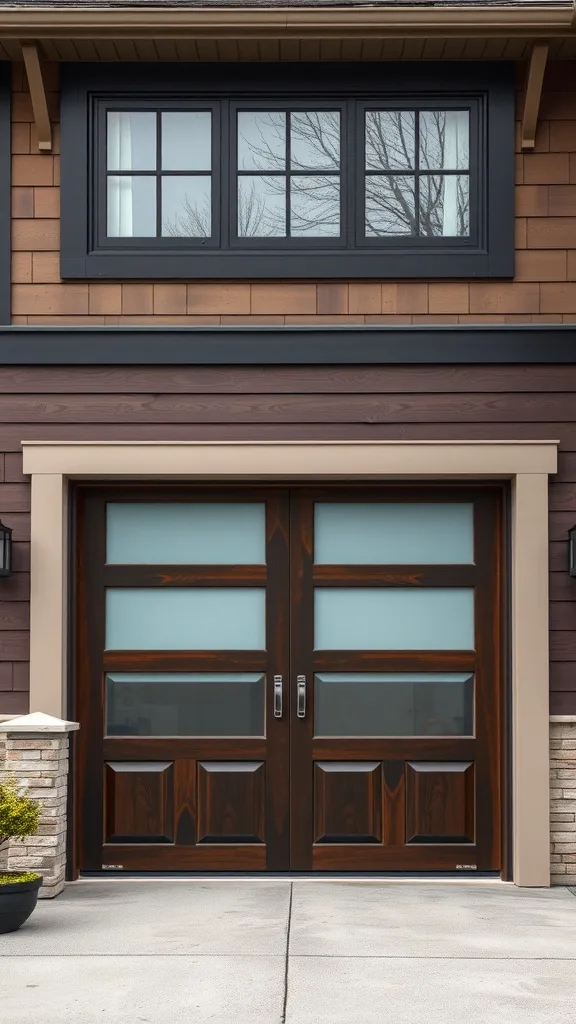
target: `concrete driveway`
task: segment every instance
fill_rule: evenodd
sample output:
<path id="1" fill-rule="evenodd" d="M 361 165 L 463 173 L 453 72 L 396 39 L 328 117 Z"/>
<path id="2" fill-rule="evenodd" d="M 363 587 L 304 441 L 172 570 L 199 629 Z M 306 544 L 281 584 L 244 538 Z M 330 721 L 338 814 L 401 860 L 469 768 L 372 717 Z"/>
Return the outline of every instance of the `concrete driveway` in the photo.
<path id="1" fill-rule="evenodd" d="M 57 900 L 41 902 L 31 920 L 19 932 L 0 937 L 0 1020 L 10 1024 L 209 1024 L 522 1024 L 573 1024 L 576 1019 L 576 898 L 568 889 L 521 890 L 495 883 L 461 884 L 261 880 L 116 880 L 75 882 Z"/>

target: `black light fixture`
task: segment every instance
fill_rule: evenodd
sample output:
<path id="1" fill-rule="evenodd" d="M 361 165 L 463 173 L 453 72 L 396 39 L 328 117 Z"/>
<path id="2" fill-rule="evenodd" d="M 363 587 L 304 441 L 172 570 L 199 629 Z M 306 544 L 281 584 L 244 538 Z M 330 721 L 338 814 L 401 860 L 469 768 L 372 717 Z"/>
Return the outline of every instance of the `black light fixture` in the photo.
<path id="1" fill-rule="evenodd" d="M 9 577 L 12 573 L 12 529 L 4 525 L 0 522 L 0 577 Z"/>
<path id="2" fill-rule="evenodd" d="M 568 530 L 569 544 L 569 572 L 571 576 L 576 576 L 576 525 Z"/>

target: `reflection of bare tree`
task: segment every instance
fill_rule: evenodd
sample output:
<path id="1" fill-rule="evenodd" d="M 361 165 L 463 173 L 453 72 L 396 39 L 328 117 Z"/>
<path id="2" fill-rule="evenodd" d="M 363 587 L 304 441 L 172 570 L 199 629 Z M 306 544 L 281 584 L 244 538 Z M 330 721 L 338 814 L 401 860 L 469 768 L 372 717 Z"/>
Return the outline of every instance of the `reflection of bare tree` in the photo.
<path id="1" fill-rule="evenodd" d="M 366 118 L 366 233 L 370 236 L 466 236 L 469 230 L 468 167 L 467 138 L 457 136 L 462 127 L 450 112 L 430 111 L 420 118 L 417 141 L 416 114 L 411 111 L 368 111 Z M 291 235 L 298 236 L 337 236 L 340 231 L 340 160 L 341 132 L 339 111 L 293 112 L 291 119 L 290 148 L 290 170 L 300 172 L 291 176 L 290 190 Z M 241 237 L 280 237 L 286 234 L 286 203 L 287 175 L 283 160 L 286 126 L 276 112 L 258 114 L 257 129 L 249 139 L 240 135 L 244 152 L 249 152 L 249 160 L 238 182 L 238 232 Z M 211 213 L 208 201 L 199 204 L 186 195 L 180 214 L 165 223 L 164 234 L 175 236 L 210 237 Z M 461 166 L 464 174 L 442 174 L 443 166 L 455 169 Z M 419 191 L 415 172 L 417 144 L 419 151 Z"/>
<path id="2" fill-rule="evenodd" d="M 211 225 L 212 215 L 210 203 L 208 199 L 199 204 L 186 193 L 182 202 L 181 211 L 171 219 L 164 220 L 163 232 L 165 236 L 206 238 L 211 236 Z M 244 191 L 239 197 L 239 226 L 243 229 L 239 232 L 245 236 L 261 236 L 275 233 L 267 228 L 267 211 L 264 199 L 256 193 L 256 189 L 252 188 L 247 196 Z"/>

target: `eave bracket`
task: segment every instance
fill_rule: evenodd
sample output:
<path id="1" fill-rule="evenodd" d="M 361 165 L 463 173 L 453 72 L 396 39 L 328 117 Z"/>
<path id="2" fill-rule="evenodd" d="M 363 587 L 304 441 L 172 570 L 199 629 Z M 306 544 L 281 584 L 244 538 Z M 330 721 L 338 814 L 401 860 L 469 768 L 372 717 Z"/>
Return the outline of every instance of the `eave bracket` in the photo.
<path id="1" fill-rule="evenodd" d="M 528 151 L 535 149 L 535 142 L 543 83 L 549 48 L 547 43 L 538 42 L 532 48 L 527 77 L 521 131 L 521 150 Z"/>
<path id="2" fill-rule="evenodd" d="M 35 42 L 22 42 L 21 47 L 28 83 L 38 140 L 38 147 L 41 152 L 52 152 L 52 132 L 48 108 L 45 84 L 43 75 L 38 46 Z"/>

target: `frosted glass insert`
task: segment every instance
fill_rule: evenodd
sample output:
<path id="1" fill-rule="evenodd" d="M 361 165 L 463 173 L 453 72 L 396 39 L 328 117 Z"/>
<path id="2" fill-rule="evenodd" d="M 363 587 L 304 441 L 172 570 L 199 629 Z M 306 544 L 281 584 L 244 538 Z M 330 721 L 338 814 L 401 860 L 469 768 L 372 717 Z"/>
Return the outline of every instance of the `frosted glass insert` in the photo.
<path id="1" fill-rule="evenodd" d="M 474 677 L 467 673 L 323 673 L 315 675 L 315 736 L 455 736 L 474 735 Z"/>
<path id="2" fill-rule="evenodd" d="M 263 736 L 265 732 L 265 677 L 258 673 L 165 673 L 113 673 L 106 676 L 106 735 L 111 736 Z"/>
<path id="3" fill-rule="evenodd" d="M 380 503 L 315 503 L 315 564 L 470 564 L 474 562 L 473 525 L 473 503 L 403 503 L 384 502 Z"/>
<path id="4" fill-rule="evenodd" d="M 265 588 L 183 588 L 165 590 L 156 588 L 111 588 L 106 591 L 106 650 L 265 650 Z"/>
<path id="5" fill-rule="evenodd" d="M 320 588 L 315 589 L 315 650 L 474 650 L 474 591 L 470 588 L 429 588 L 418 590 L 406 588 Z"/>
<path id="6" fill-rule="evenodd" d="M 265 503 L 169 503 L 157 502 L 153 503 L 108 503 L 107 508 L 107 562 L 123 564 L 265 564 Z"/>

